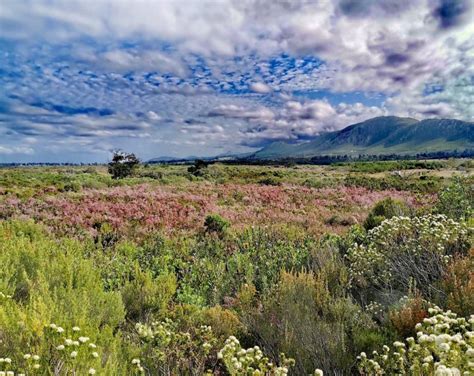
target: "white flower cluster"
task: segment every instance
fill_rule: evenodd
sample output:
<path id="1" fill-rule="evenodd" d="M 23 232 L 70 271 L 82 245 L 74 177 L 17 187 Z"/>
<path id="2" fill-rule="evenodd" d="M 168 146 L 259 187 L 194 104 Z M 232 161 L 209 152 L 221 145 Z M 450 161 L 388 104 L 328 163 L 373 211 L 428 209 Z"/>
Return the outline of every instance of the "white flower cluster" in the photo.
<path id="1" fill-rule="evenodd" d="M 224 363 L 230 375 L 251 375 L 258 376 L 263 375 L 282 376 L 288 374 L 288 368 L 294 364 L 294 360 L 285 358 L 284 354 L 282 354 L 283 364 L 279 366 L 273 363 L 266 357 L 258 346 L 247 349 L 242 348 L 237 338 L 232 336 L 225 341 L 225 345 L 218 353 L 218 359 L 221 359 Z"/>
<path id="2" fill-rule="evenodd" d="M 99 358 L 99 354 L 97 351 L 97 345 L 91 342 L 89 337 L 80 335 L 78 333 L 82 330 L 76 326 L 72 327 L 71 331 L 72 331 L 71 335 L 69 336 L 64 328 L 53 323 L 47 326 L 53 335 L 57 336 L 55 348 L 59 357 L 70 362 L 77 360 L 81 356 L 84 360 L 89 361 Z M 95 368 L 90 367 L 87 374 L 94 375 L 96 372 Z"/>
<path id="3" fill-rule="evenodd" d="M 450 311 L 444 312 L 438 307 L 428 309 L 431 317 L 424 319 L 422 323 L 416 325 L 417 334 L 416 338 L 410 337 L 406 339 L 406 343 L 400 342 L 394 342 L 393 351 L 385 345 L 381 353 L 374 352 L 371 360 L 364 352 L 358 356 L 360 373 L 365 375 L 400 374 L 447 376 L 465 376 L 474 375 L 474 314 L 467 320 Z"/>
<path id="4" fill-rule="evenodd" d="M 23 368 L 27 370 L 31 370 L 32 371 L 37 370 L 41 367 L 39 362 L 41 358 L 39 355 L 33 355 L 28 353 L 23 355 L 24 366 Z M 7 357 L 3 358 L 0 358 L 0 376 L 11 376 L 15 375 L 14 369 L 19 367 L 14 367 L 13 363 L 11 358 Z M 19 376 L 24 376 L 27 374 L 22 372 L 17 372 L 16 375 Z"/>
<path id="5" fill-rule="evenodd" d="M 384 314 L 384 310 L 383 305 L 377 302 L 373 301 L 368 304 L 365 307 L 366 312 L 370 314 L 371 316 L 376 317 L 380 317 Z"/>
<path id="6" fill-rule="evenodd" d="M 144 373 L 144 368 L 141 364 L 141 360 L 137 358 L 133 358 L 131 362 L 132 364 L 136 369 L 139 373 Z"/>
<path id="7" fill-rule="evenodd" d="M 203 325 L 197 328 L 191 328 L 187 331 L 181 331 L 178 324 L 170 319 L 167 318 L 162 321 L 156 321 L 149 324 L 136 323 L 135 328 L 145 348 L 148 348 L 148 354 L 152 353 L 153 357 L 149 360 L 148 356 L 142 360 L 146 365 L 148 361 L 173 362 L 176 357 L 193 357 L 200 362 L 205 362 L 215 345 L 217 340 L 212 330 L 211 326 Z M 133 359 L 138 371 L 142 372 L 143 368 L 139 359 Z"/>
<path id="8" fill-rule="evenodd" d="M 168 319 L 163 320 L 165 321 L 154 322 L 150 325 L 139 323 L 136 324 L 135 327 L 138 334 L 142 339 L 147 341 L 158 340 L 163 343 L 166 344 L 170 342 L 173 336 L 174 328 L 174 323 Z"/>
<path id="9" fill-rule="evenodd" d="M 363 244 L 356 244 L 348 250 L 346 257 L 349 262 L 349 269 L 352 279 L 360 283 L 368 282 L 387 281 L 391 279 L 393 274 L 391 262 L 400 255 L 416 256 L 428 251 L 438 255 L 443 262 L 449 262 L 450 258 L 449 252 L 453 245 L 460 245 L 468 241 L 469 229 L 465 224 L 457 222 L 443 215 L 433 215 L 429 214 L 421 217 L 394 217 L 384 220 L 381 225 L 370 230 L 364 240 Z"/>

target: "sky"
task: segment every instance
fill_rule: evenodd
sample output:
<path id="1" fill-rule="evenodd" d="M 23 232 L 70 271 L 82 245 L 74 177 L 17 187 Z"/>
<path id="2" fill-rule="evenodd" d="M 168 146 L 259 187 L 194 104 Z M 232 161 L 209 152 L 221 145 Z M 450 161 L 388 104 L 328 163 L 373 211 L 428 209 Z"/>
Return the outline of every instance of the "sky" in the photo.
<path id="1" fill-rule="evenodd" d="M 276 141 L 297 142 L 377 116 L 395 115 L 417 118 L 451 118 L 474 121 L 474 0 L 169 0 L 151 1 L 111 0 L 1 0 L 0 5 L 0 162 L 106 162 L 114 149 L 136 153 L 143 160 L 161 156 L 204 156 L 250 152 Z"/>

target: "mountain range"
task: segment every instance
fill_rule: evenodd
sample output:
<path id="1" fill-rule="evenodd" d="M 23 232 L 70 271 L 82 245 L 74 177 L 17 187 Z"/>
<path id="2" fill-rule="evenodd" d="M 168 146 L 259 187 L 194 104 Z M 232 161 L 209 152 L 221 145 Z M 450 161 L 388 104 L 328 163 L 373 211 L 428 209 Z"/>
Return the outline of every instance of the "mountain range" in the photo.
<path id="1" fill-rule="evenodd" d="M 303 142 L 288 142 L 282 141 L 274 142 L 254 153 L 236 154 L 223 154 L 213 157 L 199 157 L 191 156 L 182 158 L 170 157 L 160 157 L 150 160 L 151 163 L 169 162 L 170 163 L 190 161 L 200 159 L 211 161 L 238 160 L 246 161 L 296 159 L 303 159 L 321 156 L 345 156 L 356 157 L 362 155 L 380 156 L 389 155 L 407 156 L 443 152 L 447 153 L 468 151 L 474 155 L 474 123 L 453 119 L 428 119 L 419 121 L 411 118 L 388 116 L 374 118 L 348 126 L 341 130 L 323 133 Z"/>
<path id="2" fill-rule="evenodd" d="M 474 150 L 474 123 L 451 119 L 430 119 L 419 121 L 415 119 L 390 116 L 373 118 L 347 127 L 338 131 L 323 133 L 307 141 L 298 143 L 281 142 L 275 142 L 256 152 L 252 157 L 256 159 L 270 159 L 275 160 L 289 158 L 308 158 L 325 155 L 335 156 L 342 155 L 356 156 L 361 155 L 387 155 L 391 154 L 404 155 L 412 155 L 424 153 L 447 152 L 469 150 Z"/>

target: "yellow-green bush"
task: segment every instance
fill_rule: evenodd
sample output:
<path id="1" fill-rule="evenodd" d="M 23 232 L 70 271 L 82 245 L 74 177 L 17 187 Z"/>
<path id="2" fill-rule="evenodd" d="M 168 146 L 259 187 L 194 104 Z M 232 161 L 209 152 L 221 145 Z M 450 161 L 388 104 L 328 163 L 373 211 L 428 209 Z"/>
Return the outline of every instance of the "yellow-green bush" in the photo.
<path id="1" fill-rule="evenodd" d="M 100 276 L 91 261 L 85 259 L 83 247 L 77 242 L 70 240 L 53 241 L 45 235 L 40 228 L 31 223 L 3 222 L 0 226 L 0 291 L 6 296 L 11 296 L 0 301 L 0 357 L 12 358 L 12 364 L 21 365 L 25 354 L 34 354 L 40 357 L 41 374 L 50 374 L 55 355 L 50 349 L 59 344 L 44 333 L 52 322 L 66 330 L 78 325 L 88 338 L 102 348 L 101 358 L 95 368 L 105 370 L 109 367 L 120 369 L 117 357 L 118 336 L 114 335 L 123 321 L 125 313 L 120 294 L 113 292 L 103 292 Z M 90 366 L 89 362 L 77 365 L 79 370 Z"/>

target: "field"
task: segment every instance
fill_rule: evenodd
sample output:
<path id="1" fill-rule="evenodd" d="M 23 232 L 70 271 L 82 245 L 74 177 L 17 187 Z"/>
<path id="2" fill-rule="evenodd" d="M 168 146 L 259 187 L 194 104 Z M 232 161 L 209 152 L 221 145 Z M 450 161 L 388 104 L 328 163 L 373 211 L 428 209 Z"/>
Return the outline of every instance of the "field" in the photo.
<path id="1" fill-rule="evenodd" d="M 474 296 L 472 224 L 474 169 L 472 160 L 448 160 L 339 163 L 330 165 L 258 166 L 214 164 L 198 166 L 180 165 L 142 165 L 129 177 L 113 180 L 105 166 L 73 166 L 13 167 L 0 169 L 0 375 L 55 375 L 206 375 L 302 375 L 399 374 L 430 375 L 443 364 L 451 375 L 474 374 Z"/>

